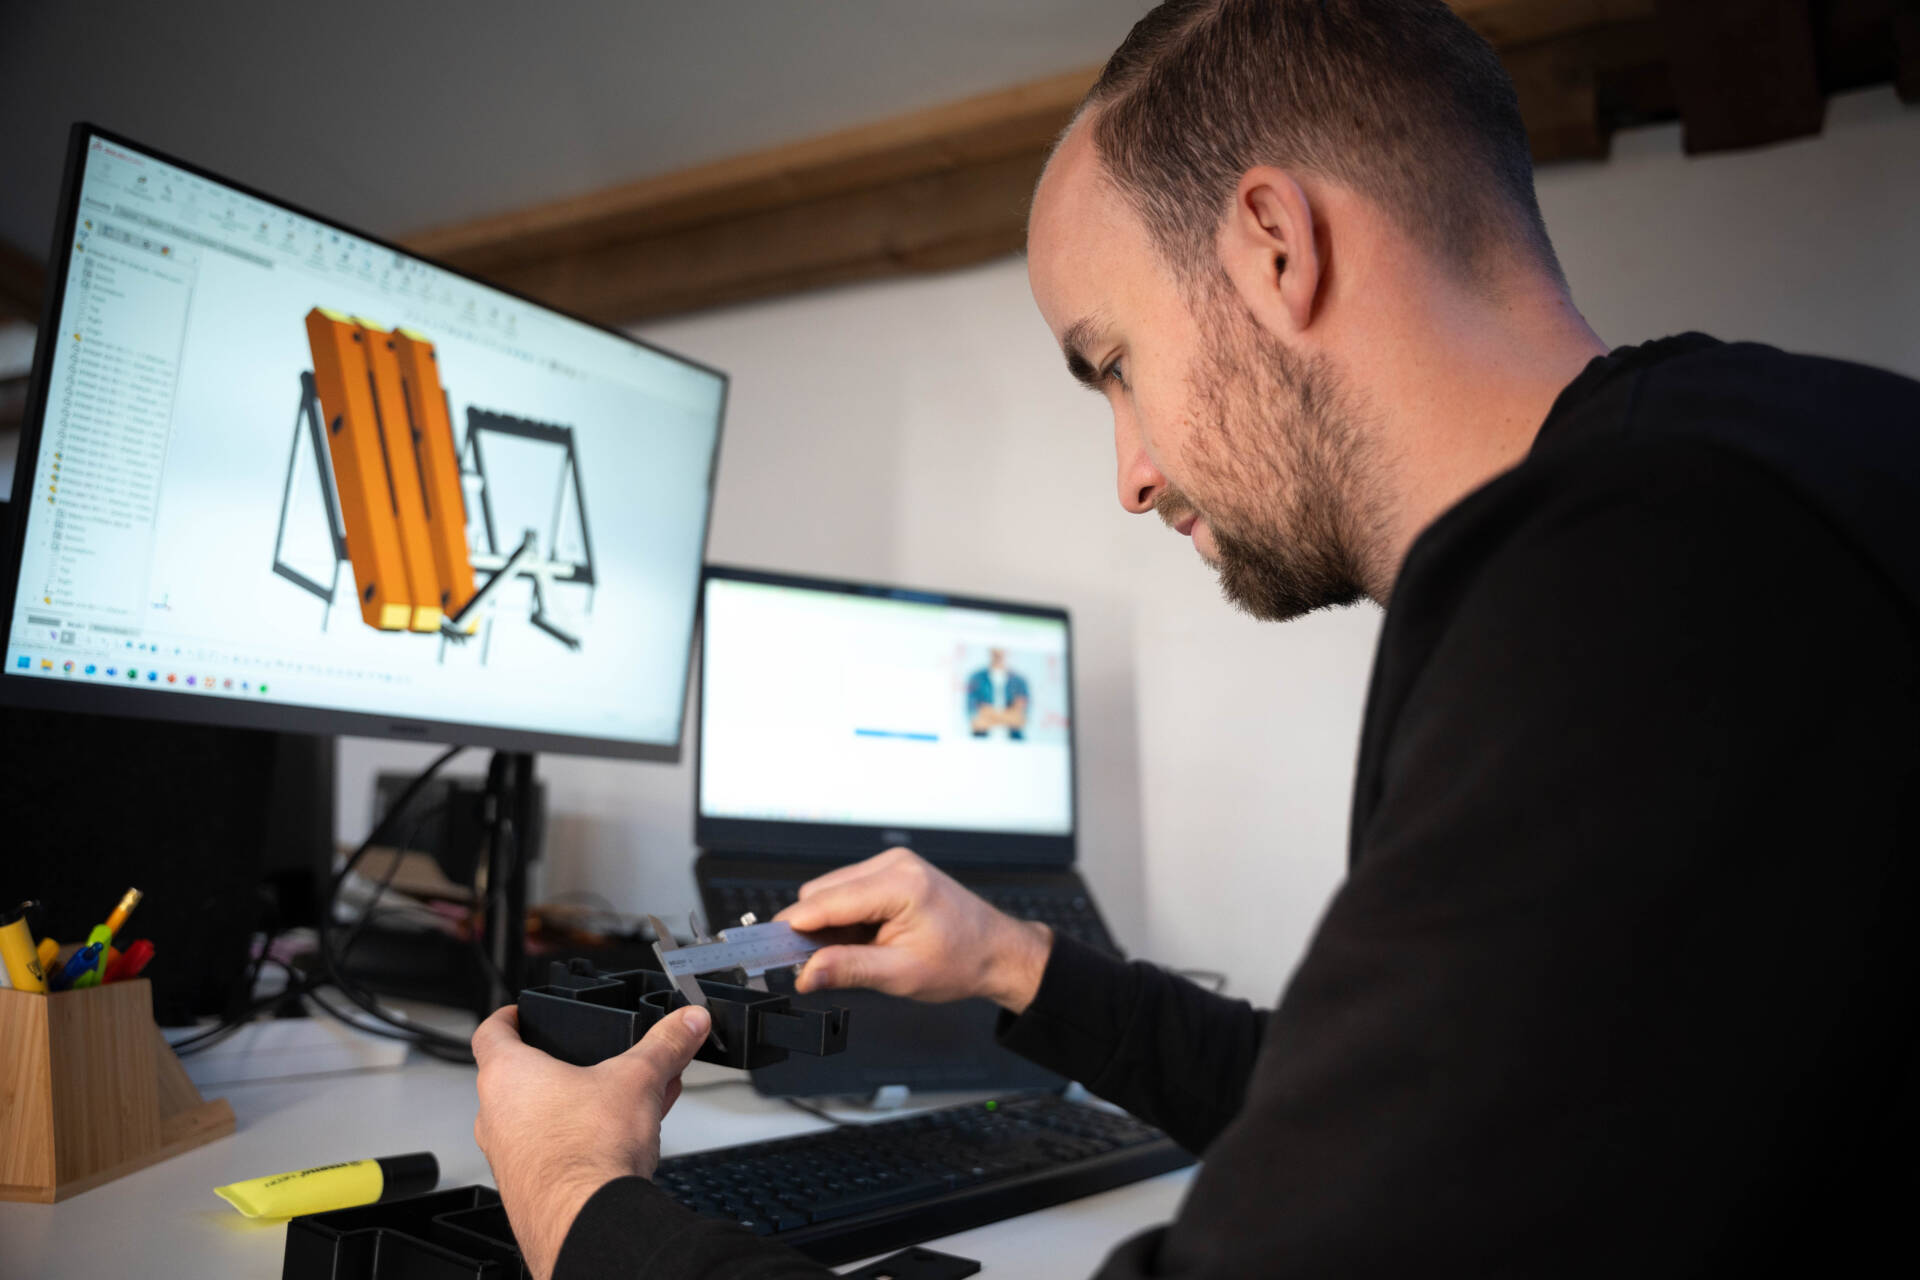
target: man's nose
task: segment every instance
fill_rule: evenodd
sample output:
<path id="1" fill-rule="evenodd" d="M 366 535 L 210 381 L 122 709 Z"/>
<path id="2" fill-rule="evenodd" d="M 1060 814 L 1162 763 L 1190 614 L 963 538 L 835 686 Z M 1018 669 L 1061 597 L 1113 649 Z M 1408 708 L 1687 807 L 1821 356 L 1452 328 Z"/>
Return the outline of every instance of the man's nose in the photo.
<path id="1" fill-rule="evenodd" d="M 1116 428 L 1116 450 L 1118 462 L 1118 497 L 1123 508 L 1133 514 L 1144 514 L 1152 511 L 1159 495 L 1169 483 L 1137 441 L 1128 439 L 1124 433 Z"/>

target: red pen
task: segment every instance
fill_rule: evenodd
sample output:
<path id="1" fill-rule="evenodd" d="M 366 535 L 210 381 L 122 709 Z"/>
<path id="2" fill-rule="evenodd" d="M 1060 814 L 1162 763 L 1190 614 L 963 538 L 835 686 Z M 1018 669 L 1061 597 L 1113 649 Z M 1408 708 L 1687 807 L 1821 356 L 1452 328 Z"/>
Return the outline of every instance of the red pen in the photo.
<path id="1" fill-rule="evenodd" d="M 108 983 L 137 976 L 153 957 L 155 949 L 150 941 L 141 939 L 130 944 L 127 950 L 108 966 L 102 981 Z"/>

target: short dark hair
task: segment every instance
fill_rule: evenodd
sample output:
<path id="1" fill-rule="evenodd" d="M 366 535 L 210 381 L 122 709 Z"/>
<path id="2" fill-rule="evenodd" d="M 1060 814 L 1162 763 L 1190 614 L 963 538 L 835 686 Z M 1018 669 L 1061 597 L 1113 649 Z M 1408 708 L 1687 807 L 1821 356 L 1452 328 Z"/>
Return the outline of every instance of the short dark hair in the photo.
<path id="1" fill-rule="evenodd" d="M 1561 275 L 1535 198 L 1530 152 L 1514 89 L 1492 48 L 1440 0 L 1166 0 L 1139 21 L 1107 63 L 1081 109 L 1094 112 L 1092 140 L 1107 170 L 1135 207 L 1176 269 L 1191 274 L 1216 261 L 1215 237 L 1242 173 L 1259 163 L 1298 168 L 1334 179 L 1370 198 L 1463 279 L 1478 280 L 1503 249 L 1533 256 L 1558 280 Z"/>

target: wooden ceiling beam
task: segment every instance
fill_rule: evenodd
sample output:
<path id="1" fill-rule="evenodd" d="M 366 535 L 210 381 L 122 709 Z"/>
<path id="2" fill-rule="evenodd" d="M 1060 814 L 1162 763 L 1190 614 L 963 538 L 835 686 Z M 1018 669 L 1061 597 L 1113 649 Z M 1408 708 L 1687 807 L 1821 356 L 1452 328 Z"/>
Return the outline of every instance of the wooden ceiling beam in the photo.
<path id="1" fill-rule="evenodd" d="M 1016 250 L 1023 244 L 1028 197 L 1049 148 L 1098 74 L 1090 66 L 1036 83 L 777 148 L 416 235 L 408 247 L 537 298 L 608 323 L 620 323 L 839 282 L 966 265 Z M 1449 0 L 1455 9 L 1501 50 L 1516 82 L 1538 162 L 1605 156 L 1611 103 L 1627 101 L 1630 115 L 1671 114 L 1673 98 L 1660 69 L 1656 0 Z"/>
<path id="2" fill-rule="evenodd" d="M 1689 154 L 1756 146 L 1820 133 L 1825 105 L 1816 59 L 1810 0 L 1658 0 L 1658 16 L 1665 38 L 1668 65 L 1683 126 L 1683 149 Z"/>
<path id="3" fill-rule="evenodd" d="M 855 280 L 960 266 L 1017 251 L 1023 244 L 1027 203 L 1045 157 L 1037 148 L 981 164 L 916 175 L 906 179 L 679 228 L 666 233 L 601 244 L 591 249 L 517 263 L 493 274 L 498 282 L 534 297 L 564 299 L 568 307 L 596 320 L 623 322 Z"/>
<path id="4" fill-rule="evenodd" d="M 988 167 L 1009 157 L 1044 154 L 1092 84 L 1098 68 L 1084 68 L 1047 79 L 871 124 L 410 237 L 408 247 L 481 274 L 564 254 L 582 253 L 782 208 L 802 206 L 855 191 L 880 192 L 936 174 Z"/>
<path id="5" fill-rule="evenodd" d="M 1503 51 L 1613 25 L 1653 18 L 1656 0 L 1449 0 L 1450 7 L 1498 49 Z"/>

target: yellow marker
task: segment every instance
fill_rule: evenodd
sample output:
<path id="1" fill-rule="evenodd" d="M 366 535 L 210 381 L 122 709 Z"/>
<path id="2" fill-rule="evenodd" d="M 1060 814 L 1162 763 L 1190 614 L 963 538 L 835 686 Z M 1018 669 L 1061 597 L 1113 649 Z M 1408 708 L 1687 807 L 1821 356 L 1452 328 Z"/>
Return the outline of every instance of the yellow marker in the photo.
<path id="1" fill-rule="evenodd" d="M 284 1218 L 409 1197 L 433 1190 L 439 1178 L 437 1159 L 430 1153 L 423 1152 L 322 1166 L 263 1177 L 215 1188 L 215 1193 L 250 1218 Z"/>
<path id="2" fill-rule="evenodd" d="M 58 958 L 60 948 L 57 940 L 50 937 L 44 937 L 38 940 L 37 949 L 37 956 L 43 972 L 51 968 Z"/>
<path id="3" fill-rule="evenodd" d="M 30 901 L 0 916 L 0 961 L 4 962 L 10 983 L 15 989 L 36 992 L 46 992 L 45 973 L 41 965 L 30 929 L 25 920 L 26 911 L 38 904 Z"/>

